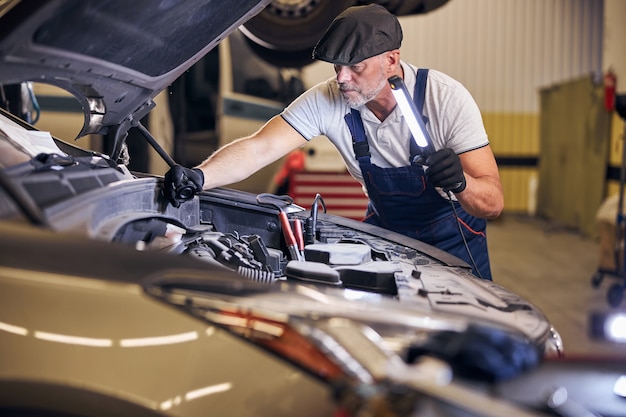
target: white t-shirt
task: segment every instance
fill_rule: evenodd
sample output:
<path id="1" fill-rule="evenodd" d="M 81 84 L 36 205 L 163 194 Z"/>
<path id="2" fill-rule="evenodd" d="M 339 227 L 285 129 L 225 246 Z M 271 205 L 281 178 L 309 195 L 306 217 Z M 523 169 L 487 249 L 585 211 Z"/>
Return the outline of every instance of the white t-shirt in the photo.
<path id="1" fill-rule="evenodd" d="M 436 151 L 443 148 L 451 148 L 458 154 L 485 146 L 489 143 L 478 106 L 469 92 L 462 84 L 444 73 L 429 69 L 423 114 L 428 118 L 427 128 Z M 310 140 L 319 135 L 326 135 L 339 151 L 351 175 L 363 185 L 363 180 L 359 166 L 353 151 L 351 134 L 343 117 L 350 112 L 350 108 L 340 94 L 336 79 L 333 77 L 307 90 L 282 112 L 282 117 L 306 139 Z M 411 134 L 398 107 L 382 122 L 364 105 L 357 108 L 361 115 L 369 145 L 371 156 L 371 163 L 383 168 L 396 167 L 409 165 Z M 417 68 L 401 61 L 404 72 L 404 82 L 412 97 L 414 92 Z"/>

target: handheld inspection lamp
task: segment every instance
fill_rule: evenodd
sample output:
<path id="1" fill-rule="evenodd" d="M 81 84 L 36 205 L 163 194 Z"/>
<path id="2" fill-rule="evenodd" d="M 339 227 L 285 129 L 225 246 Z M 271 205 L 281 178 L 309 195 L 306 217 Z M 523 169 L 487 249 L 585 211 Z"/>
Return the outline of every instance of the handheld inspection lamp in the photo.
<path id="1" fill-rule="evenodd" d="M 393 76 L 388 79 L 390 87 L 402 114 L 409 127 L 412 137 L 419 149 L 419 154 L 424 160 L 434 152 L 434 147 L 427 131 L 421 115 L 419 114 L 415 105 L 402 79 L 398 76 Z"/>

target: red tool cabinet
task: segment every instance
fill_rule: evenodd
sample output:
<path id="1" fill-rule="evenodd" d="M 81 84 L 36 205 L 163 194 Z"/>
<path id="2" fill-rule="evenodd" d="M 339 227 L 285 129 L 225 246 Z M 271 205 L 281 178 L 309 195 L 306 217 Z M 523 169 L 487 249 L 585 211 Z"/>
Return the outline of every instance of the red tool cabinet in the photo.
<path id="1" fill-rule="evenodd" d="M 291 174 L 289 182 L 289 195 L 293 198 L 295 203 L 303 207 L 309 209 L 315 197 L 318 192 L 322 197 L 327 209 L 327 213 L 341 216 L 357 220 L 362 220 L 365 214 L 368 200 L 364 193 L 360 184 L 347 172 L 321 172 L 299 171 Z"/>

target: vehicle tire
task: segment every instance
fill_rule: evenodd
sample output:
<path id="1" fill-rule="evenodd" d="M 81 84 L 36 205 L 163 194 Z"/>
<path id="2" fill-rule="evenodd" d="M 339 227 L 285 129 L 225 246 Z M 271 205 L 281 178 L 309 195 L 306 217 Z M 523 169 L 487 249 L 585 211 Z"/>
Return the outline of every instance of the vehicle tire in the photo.
<path id="1" fill-rule="evenodd" d="M 449 0 L 380 0 L 375 3 L 383 5 L 389 12 L 394 14 L 397 16 L 404 16 L 409 15 L 424 14 L 432 11 L 447 3 Z M 374 3 L 373 1 L 363 0 L 357 0 L 355 3 L 359 5 Z"/>
<path id="2" fill-rule="evenodd" d="M 246 42 L 252 51 L 260 58 L 264 61 L 274 66 L 281 68 L 302 68 L 313 63 L 312 52 L 313 47 L 304 50 L 284 52 L 285 51 L 271 49 L 264 47 L 246 37 Z"/>
<path id="3" fill-rule="evenodd" d="M 244 24 L 241 29 L 244 34 L 256 43 L 266 48 L 288 52 L 313 48 L 332 20 L 342 11 L 353 4 L 353 0 L 335 0 L 331 1 L 315 0 L 275 0 L 256 16 Z"/>
<path id="4" fill-rule="evenodd" d="M 323 34 L 332 20 L 342 11 L 353 4 L 353 0 L 275 0 L 256 16 L 244 24 L 240 29 L 249 40 L 255 52 L 263 59 L 275 65 L 286 67 L 299 67 L 312 63 L 312 49 Z"/>

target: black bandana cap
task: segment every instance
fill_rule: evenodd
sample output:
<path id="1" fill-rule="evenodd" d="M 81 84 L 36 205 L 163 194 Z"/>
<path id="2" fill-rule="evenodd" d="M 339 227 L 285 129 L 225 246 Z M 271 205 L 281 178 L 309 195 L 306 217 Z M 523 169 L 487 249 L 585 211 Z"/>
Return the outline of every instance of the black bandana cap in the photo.
<path id="1" fill-rule="evenodd" d="M 313 59 L 320 60 L 343 66 L 353 65 L 366 59 L 394 49 L 399 49 L 403 38 L 402 30 L 397 17 L 386 10 L 383 6 L 375 4 L 360 6 L 353 6 L 340 13 L 332 22 L 313 50 Z"/>

